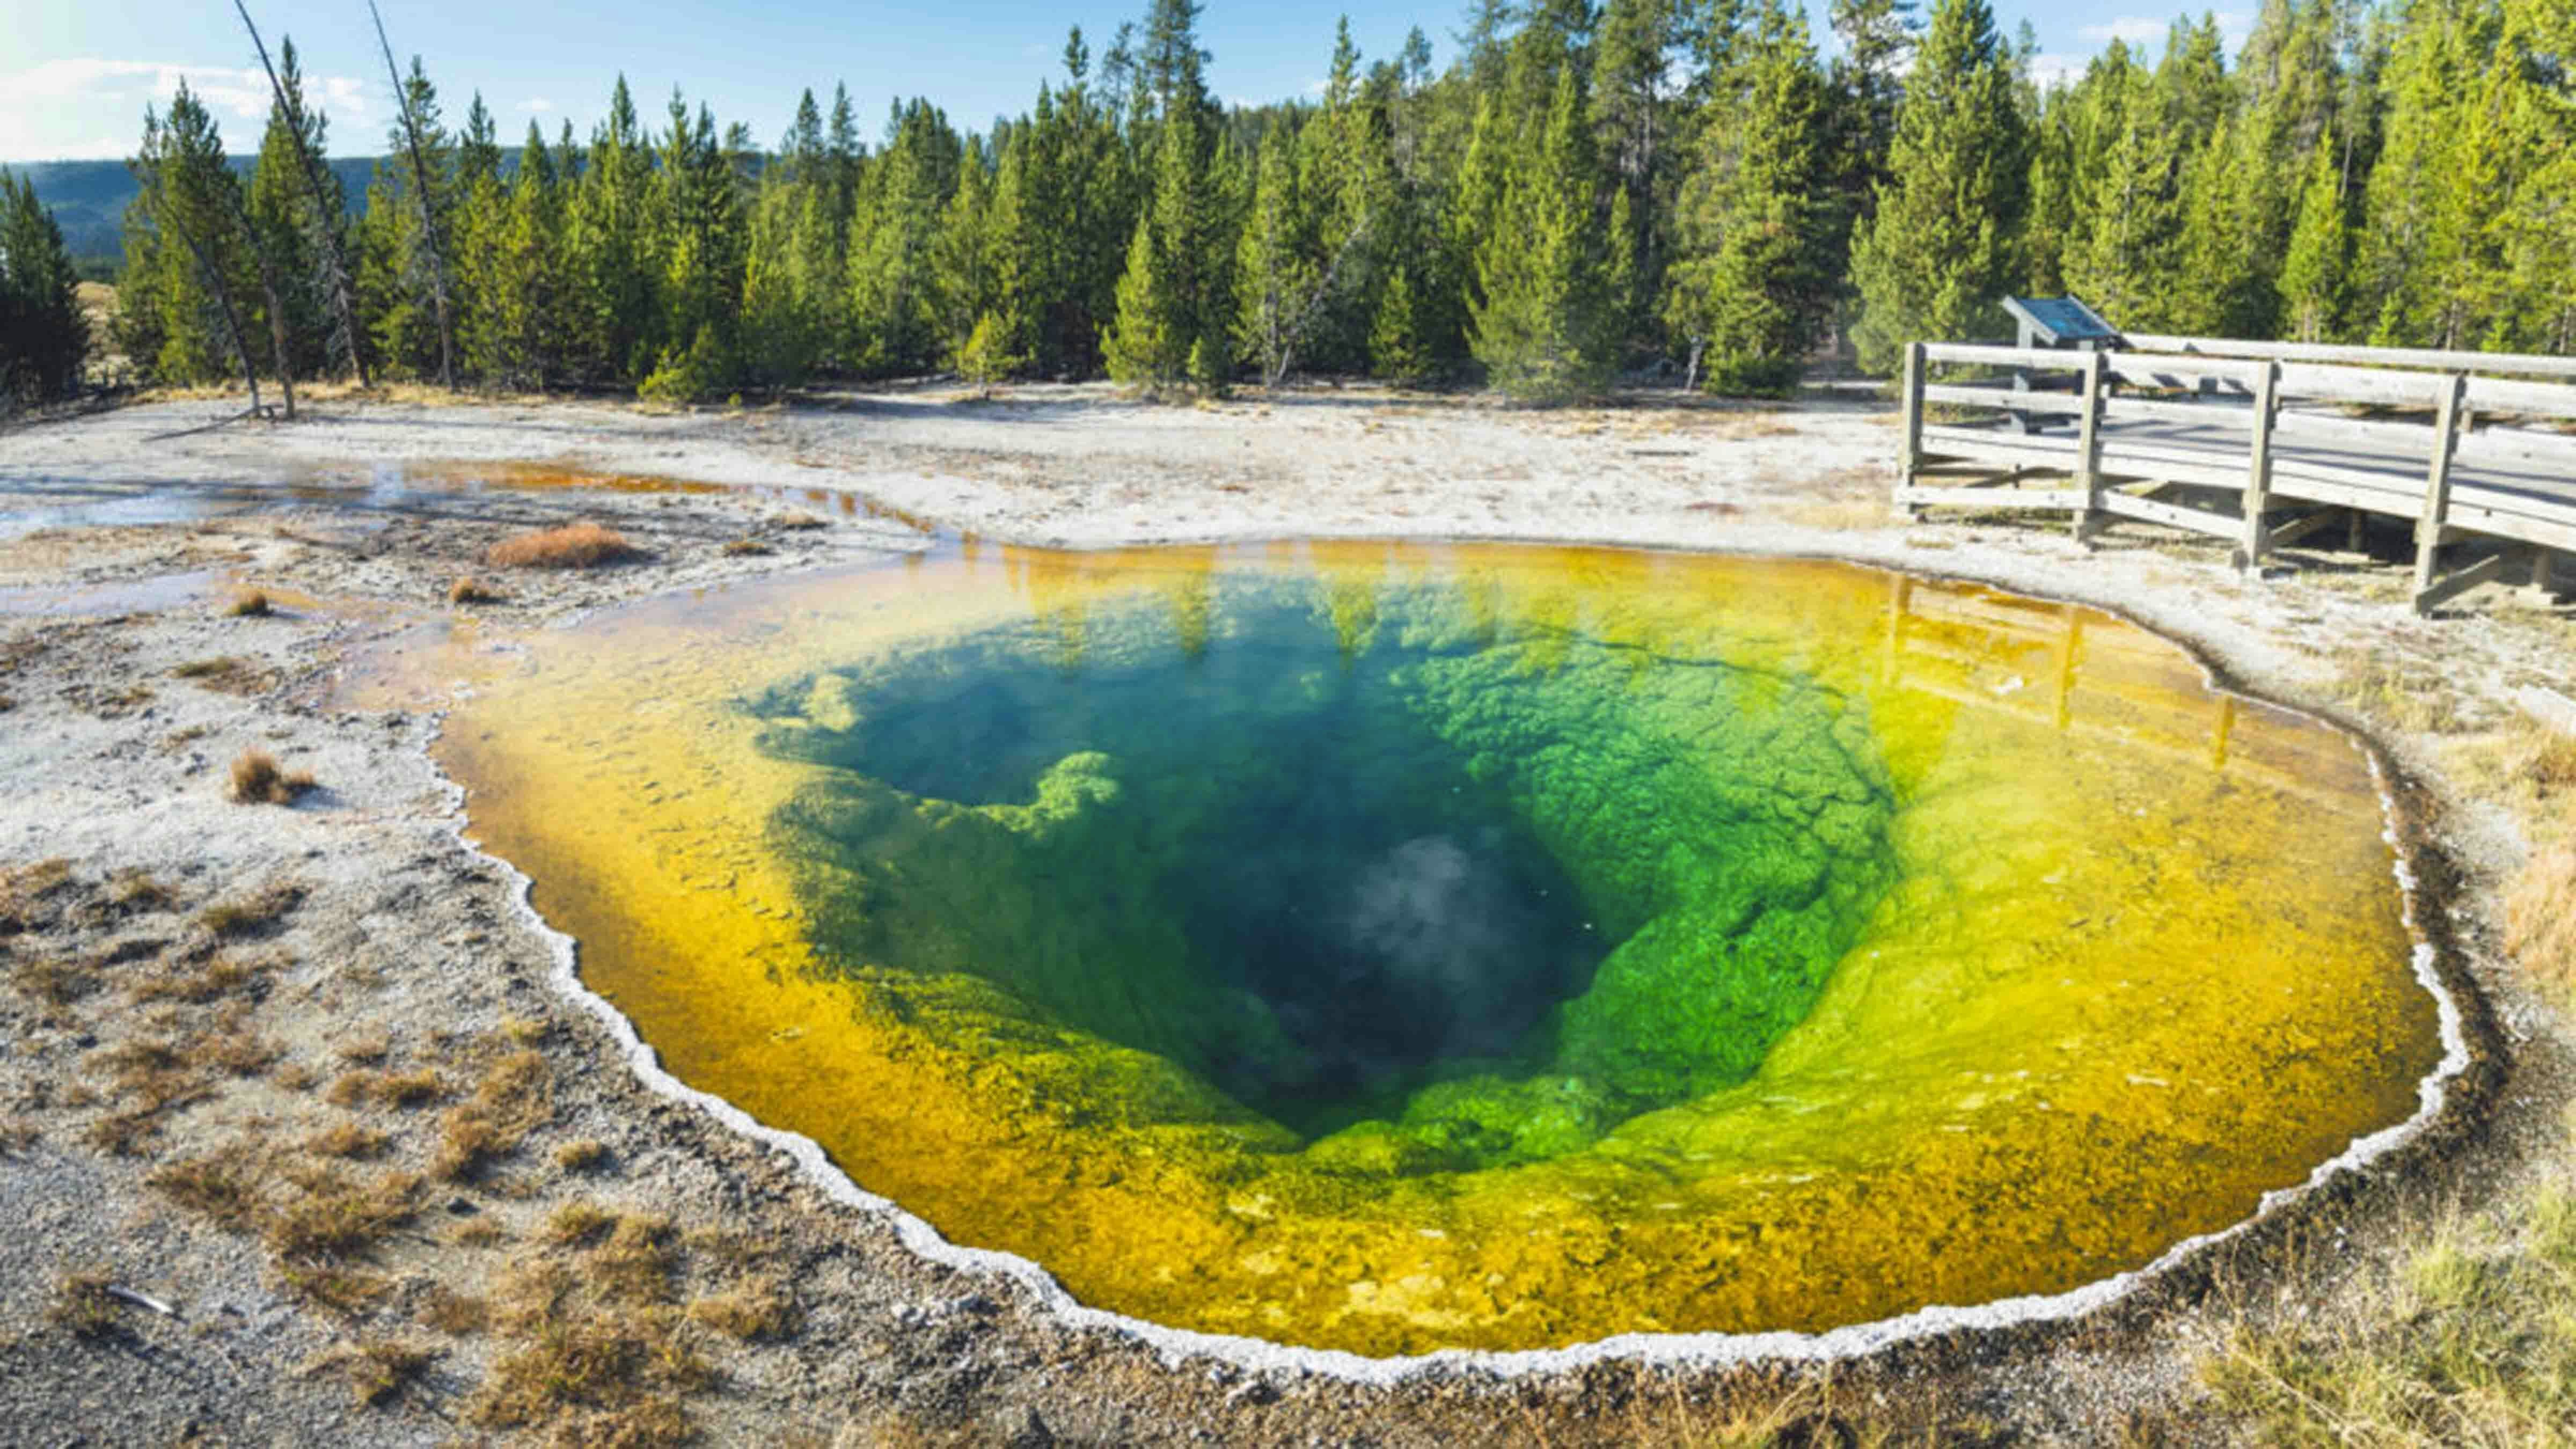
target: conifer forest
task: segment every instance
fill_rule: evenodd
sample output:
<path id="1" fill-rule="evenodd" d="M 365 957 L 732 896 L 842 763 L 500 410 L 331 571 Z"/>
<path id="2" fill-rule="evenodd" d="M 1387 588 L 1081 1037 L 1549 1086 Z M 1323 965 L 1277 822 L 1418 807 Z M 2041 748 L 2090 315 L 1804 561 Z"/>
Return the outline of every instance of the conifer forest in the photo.
<path id="1" fill-rule="evenodd" d="M 277 103 L 245 177 L 201 101 L 184 90 L 142 125 L 114 343 L 142 379 L 171 383 L 358 375 L 513 389 L 615 388 L 676 400 L 950 370 L 974 380 L 1107 377 L 1156 391 L 1216 390 L 1308 373 L 1479 383 L 1534 400 L 1586 397 L 1640 374 L 1727 392 L 1783 392 L 1828 343 L 1884 373 L 1908 340 L 2000 335 L 2000 295 L 2073 292 L 2131 331 L 2561 353 L 2576 349 L 2576 4 L 2568 0 L 2266 0 L 2233 55 L 2214 16 L 2179 20 L 2151 61 L 2115 42 L 2078 75 L 2040 82 L 2030 40 L 2003 34 L 1987 0 L 1832 0 L 1829 45 L 1788 0 L 1478 0 L 1444 70 L 1418 30 L 1395 56 L 1364 57 L 1341 27 L 1318 95 L 1256 108 L 1220 106 L 1197 30 L 1200 0 L 1161 0 L 1099 45 L 1076 29 L 1026 113 L 971 132 L 924 98 L 895 101 L 872 128 L 848 87 L 806 93 L 773 146 L 674 93 L 654 108 L 618 83 L 596 128 L 504 140 L 479 95 L 461 106 L 415 58 L 363 208 L 317 162 L 337 137 L 304 96 L 292 41 L 267 50 Z M 17 317 L 61 310 L 70 276 L 31 201 L 0 191 L 0 297 L 12 339 L 52 334 Z M 63 344 L 1 362 L 25 389 L 61 387 Z"/>

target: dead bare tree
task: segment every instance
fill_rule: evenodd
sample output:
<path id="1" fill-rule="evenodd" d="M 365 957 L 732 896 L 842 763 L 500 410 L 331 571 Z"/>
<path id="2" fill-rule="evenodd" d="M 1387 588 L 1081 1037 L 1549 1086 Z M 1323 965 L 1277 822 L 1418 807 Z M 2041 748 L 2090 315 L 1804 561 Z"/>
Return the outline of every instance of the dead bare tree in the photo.
<path id="1" fill-rule="evenodd" d="M 394 89 L 412 171 L 413 190 L 421 215 L 422 238 L 429 255 L 433 302 L 439 328 L 442 385 L 452 391 L 456 387 L 453 365 L 453 342 L 444 244 L 437 209 L 433 204 L 431 182 L 418 120 L 412 104 L 411 95 L 397 68 L 375 0 L 368 0 L 389 77 Z"/>
<path id="2" fill-rule="evenodd" d="M 292 376 L 294 371 L 288 331 L 287 313 L 279 286 L 275 264 L 249 214 L 240 187 L 234 185 L 224 190 L 230 204 L 232 222 L 238 229 L 255 264 L 267 308 L 273 361 L 282 397 L 284 420 L 292 422 L 297 416 Z"/>
<path id="3" fill-rule="evenodd" d="M 1335 292 L 1345 262 L 1368 247 L 1377 222 L 1376 209 L 1368 209 L 1362 215 L 1336 249 L 1329 263 L 1283 333 L 1274 325 L 1267 352 L 1269 361 L 1263 383 L 1265 391 L 1277 392 L 1293 367 L 1294 358 L 1310 327 Z"/>
<path id="4" fill-rule="evenodd" d="M 320 238 L 324 285 L 331 297 L 336 317 L 335 339 L 340 343 L 361 388 L 372 386 L 355 313 L 354 290 L 342 243 L 340 210 L 325 183 L 321 162 L 306 143 L 307 128 L 300 95 L 292 95 L 285 89 L 243 1 L 235 0 L 236 9 L 262 62 L 278 106 L 287 121 L 313 208 L 311 223 Z"/>

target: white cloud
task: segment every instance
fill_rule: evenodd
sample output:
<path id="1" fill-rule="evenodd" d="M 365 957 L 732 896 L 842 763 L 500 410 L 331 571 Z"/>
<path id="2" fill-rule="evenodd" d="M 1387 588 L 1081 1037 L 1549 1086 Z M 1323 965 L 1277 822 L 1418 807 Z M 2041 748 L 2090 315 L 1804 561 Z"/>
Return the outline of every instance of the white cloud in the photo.
<path id="1" fill-rule="evenodd" d="M 2132 46 L 2157 44 L 2163 41 L 2170 31 L 2170 20 L 2131 16 L 2082 27 L 2078 33 L 2083 39 L 2103 45 L 2117 39 Z"/>
<path id="2" fill-rule="evenodd" d="M 548 98 L 536 97 L 522 101 L 518 107 L 519 111 L 533 113 L 546 113 L 556 110 L 555 103 Z"/>
<path id="3" fill-rule="evenodd" d="M 183 80 L 215 116 L 231 151 L 255 150 L 271 104 L 270 86 L 263 70 L 91 57 L 59 59 L 0 77 L 0 95 L 10 96 L 10 105 L 0 108 L 0 157 L 91 159 L 128 155 L 139 139 L 141 114 L 147 105 L 164 110 Z M 365 84 L 348 76 L 307 76 L 307 97 L 337 125 L 364 121 L 370 112 Z M 123 140 L 99 134 L 106 124 L 126 128 Z"/>
<path id="4" fill-rule="evenodd" d="M 2081 79 L 2090 63 L 2091 57 L 2071 54 L 2042 52 L 2031 56 L 2030 67 L 2035 83 L 2043 90 L 2061 83 L 2071 84 Z"/>
<path id="5" fill-rule="evenodd" d="M 2105 45 L 2116 39 L 2134 47 L 2159 47 L 2171 33 L 2172 21 L 2148 16 L 2121 16 L 2106 22 L 2081 27 L 2078 33 L 2084 40 Z M 2221 37 L 2231 49 L 2240 45 L 2251 33 L 2256 17 L 2252 12 L 2232 10 L 2214 12 Z"/>

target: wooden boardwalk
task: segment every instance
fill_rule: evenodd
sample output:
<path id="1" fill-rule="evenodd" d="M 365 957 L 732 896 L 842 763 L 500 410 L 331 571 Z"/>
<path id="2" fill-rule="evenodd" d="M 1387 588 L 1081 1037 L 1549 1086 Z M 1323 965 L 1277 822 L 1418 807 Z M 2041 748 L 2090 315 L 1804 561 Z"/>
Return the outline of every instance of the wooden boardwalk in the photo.
<path id="1" fill-rule="evenodd" d="M 2069 514 L 2082 540 L 2127 520 L 2176 527 L 2231 540 L 2239 567 L 2257 570 L 2273 549 L 2340 527 L 2343 545 L 2357 549 L 2369 515 L 2406 519 L 2416 527 L 2415 605 L 2423 611 L 2490 580 L 2550 588 L 2558 556 L 2576 549 L 2576 358 L 2306 346 L 2131 335 L 2126 350 L 2082 353 L 1977 345 L 1916 343 L 1908 352 L 1904 385 L 1904 456 L 1895 501 L 1911 513 L 1930 507 L 2045 510 Z"/>

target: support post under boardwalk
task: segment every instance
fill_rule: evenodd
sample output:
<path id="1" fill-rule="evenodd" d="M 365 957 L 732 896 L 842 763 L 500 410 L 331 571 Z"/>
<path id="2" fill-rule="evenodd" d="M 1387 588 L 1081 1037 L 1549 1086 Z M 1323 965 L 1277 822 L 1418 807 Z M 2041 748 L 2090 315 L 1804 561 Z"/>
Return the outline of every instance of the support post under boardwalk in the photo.
<path id="1" fill-rule="evenodd" d="M 2536 595 L 2545 597 L 2552 594 L 2557 552 L 2544 545 L 2535 544 L 2530 547 L 2528 579 L 2525 587 Z"/>
<path id="2" fill-rule="evenodd" d="M 2423 509 L 2418 525 L 2414 591 L 2419 612 L 2428 607 L 2424 597 L 2432 587 L 2446 525 L 2451 489 L 2451 474 L 2462 418 L 2467 381 L 2466 374 L 2452 374 L 2442 392 L 2437 413 Z"/>
<path id="3" fill-rule="evenodd" d="M 2080 383 L 2082 393 L 2079 427 L 2076 485 L 2084 494 L 2084 503 L 2074 522 L 2074 535 L 2078 543 L 2086 543 L 2106 527 L 2109 520 L 2100 507 L 2103 488 L 2100 428 L 2103 414 L 2107 379 L 2107 354 L 2095 349 L 2088 352 Z"/>
<path id="4" fill-rule="evenodd" d="M 2248 478 L 2243 498 L 2244 531 L 2236 562 L 2239 570 L 2259 578 L 2263 556 L 2269 547 L 2264 518 L 2269 507 L 2273 468 L 2273 437 L 2277 412 L 2281 366 L 2278 361 L 2268 361 L 2259 377 L 2253 404 L 2251 451 Z"/>

